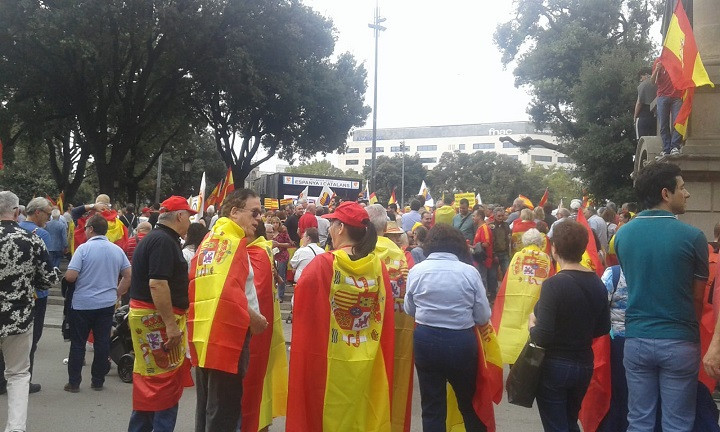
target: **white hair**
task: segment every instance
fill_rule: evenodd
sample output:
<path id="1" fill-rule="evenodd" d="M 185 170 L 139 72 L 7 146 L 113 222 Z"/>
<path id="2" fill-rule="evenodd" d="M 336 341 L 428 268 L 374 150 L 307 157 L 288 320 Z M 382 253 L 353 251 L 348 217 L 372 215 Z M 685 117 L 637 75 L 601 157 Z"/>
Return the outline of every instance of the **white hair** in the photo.
<path id="1" fill-rule="evenodd" d="M 158 217 L 158 221 L 166 221 L 175 219 L 178 213 L 185 210 L 176 210 L 178 211 L 161 212 Z"/>
<path id="2" fill-rule="evenodd" d="M 369 216 L 370 221 L 374 226 L 378 235 L 383 235 L 386 230 L 388 221 L 386 209 L 380 204 L 375 203 L 366 207 L 365 208 Z"/>
<path id="3" fill-rule="evenodd" d="M 49 201 L 45 198 L 41 197 L 36 197 L 31 200 L 26 207 L 26 213 L 31 215 L 39 210 L 43 210 L 50 205 Z"/>
<path id="4" fill-rule="evenodd" d="M 59 209 L 53 209 L 51 213 L 51 217 L 56 220 L 58 220 L 61 214 Z"/>
<path id="5" fill-rule="evenodd" d="M 10 191 L 0 191 L 0 216 L 5 217 L 14 217 L 15 209 L 19 209 L 19 198 L 15 194 Z"/>
<path id="6" fill-rule="evenodd" d="M 531 228 L 525 232 L 522 236 L 522 242 L 524 246 L 528 246 L 533 244 L 539 247 L 543 247 L 543 237 L 541 233 L 535 228 Z"/>
<path id="7" fill-rule="evenodd" d="M 207 213 L 211 215 L 214 215 L 215 213 L 215 207 L 214 205 L 210 205 L 206 210 L 206 214 Z"/>

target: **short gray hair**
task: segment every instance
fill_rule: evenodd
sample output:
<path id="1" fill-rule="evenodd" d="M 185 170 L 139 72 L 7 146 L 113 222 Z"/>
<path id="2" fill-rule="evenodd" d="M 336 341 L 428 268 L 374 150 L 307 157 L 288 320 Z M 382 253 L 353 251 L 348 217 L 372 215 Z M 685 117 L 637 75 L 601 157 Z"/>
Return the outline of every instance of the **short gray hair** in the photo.
<path id="1" fill-rule="evenodd" d="M 539 247 L 543 247 L 543 237 L 541 233 L 535 228 L 531 228 L 525 232 L 522 236 L 522 242 L 524 246 L 528 246 L 533 244 Z"/>
<path id="2" fill-rule="evenodd" d="M 56 220 L 58 220 L 61 214 L 59 209 L 53 209 L 51 213 L 51 217 Z"/>
<path id="3" fill-rule="evenodd" d="M 388 219 L 386 210 L 382 205 L 378 203 L 367 206 L 365 209 L 369 216 L 370 221 L 374 226 L 378 235 L 383 235 L 386 231 Z"/>
<path id="4" fill-rule="evenodd" d="M 5 191 L 0 191 L 0 216 L 6 217 L 10 216 L 14 216 L 15 209 L 19 208 L 19 198 L 12 192 L 7 190 Z"/>
<path id="5" fill-rule="evenodd" d="M 571 213 L 570 212 L 568 209 L 564 208 L 561 208 L 557 210 L 556 216 L 559 220 L 560 219 L 567 217 L 569 217 Z"/>
<path id="6" fill-rule="evenodd" d="M 36 197 L 31 200 L 26 207 L 26 213 L 30 215 L 33 214 L 39 210 L 44 210 L 50 205 L 49 201 L 45 198 L 41 197 Z"/>
<path id="7" fill-rule="evenodd" d="M 158 218 L 158 222 L 162 221 L 166 221 L 175 219 L 178 213 L 186 210 L 176 210 L 178 211 L 160 212 Z"/>

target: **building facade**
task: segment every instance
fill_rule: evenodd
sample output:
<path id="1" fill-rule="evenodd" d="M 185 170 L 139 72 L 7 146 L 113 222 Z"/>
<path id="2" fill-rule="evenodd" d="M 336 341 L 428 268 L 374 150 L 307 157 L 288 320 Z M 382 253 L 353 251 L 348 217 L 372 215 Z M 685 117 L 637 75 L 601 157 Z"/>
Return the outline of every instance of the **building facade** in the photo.
<path id="1" fill-rule="evenodd" d="M 555 144 L 555 139 L 549 132 L 536 130 L 531 121 L 512 122 L 396 128 L 377 129 L 377 156 L 393 156 L 402 152 L 402 143 L 404 143 L 406 153 L 410 155 L 418 153 L 425 168 L 432 169 L 437 165 L 443 153 L 458 151 L 469 154 L 479 151 L 505 154 L 528 165 L 533 163 L 571 167 L 572 163 L 566 155 L 543 147 L 532 147 L 526 154 L 510 142 L 504 142 L 498 139 L 502 136 L 508 136 L 517 141 L 527 137 L 543 140 Z M 344 170 L 351 169 L 362 173 L 363 165 L 370 165 L 372 152 L 372 129 L 360 129 L 352 132 L 351 140 L 348 144 L 347 152 L 338 156 L 338 167 Z"/>

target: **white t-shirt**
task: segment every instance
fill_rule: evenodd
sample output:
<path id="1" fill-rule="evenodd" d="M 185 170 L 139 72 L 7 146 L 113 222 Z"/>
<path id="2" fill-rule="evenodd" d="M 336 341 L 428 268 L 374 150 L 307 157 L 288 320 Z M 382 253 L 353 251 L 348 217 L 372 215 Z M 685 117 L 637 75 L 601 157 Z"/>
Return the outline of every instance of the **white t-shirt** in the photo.
<path id="1" fill-rule="evenodd" d="M 295 271 L 295 280 L 299 282 L 303 269 L 318 255 L 324 253 L 324 250 L 315 243 L 312 243 L 308 245 L 297 249 L 290 261 L 290 265 Z"/>

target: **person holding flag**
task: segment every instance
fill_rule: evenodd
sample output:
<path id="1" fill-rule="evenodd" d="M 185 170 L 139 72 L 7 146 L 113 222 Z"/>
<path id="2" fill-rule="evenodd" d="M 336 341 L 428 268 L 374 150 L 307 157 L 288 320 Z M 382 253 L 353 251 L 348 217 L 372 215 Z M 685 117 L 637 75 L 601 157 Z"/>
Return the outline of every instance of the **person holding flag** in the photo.
<path id="1" fill-rule="evenodd" d="M 104 193 L 97 196 L 94 204 L 88 204 L 75 207 L 70 211 L 75 224 L 74 239 L 74 248 L 76 249 L 87 240 L 85 232 L 85 226 L 88 219 L 98 212 L 108 223 L 108 229 L 106 235 L 107 239 L 124 249 L 126 243 L 128 238 L 128 229 L 119 219 L 117 210 L 111 210 L 110 197 Z"/>
<path id="2" fill-rule="evenodd" d="M 593 375 L 593 339 L 606 334 L 610 331 L 610 315 L 605 287 L 596 273 L 580 264 L 588 242 L 587 228 L 578 222 L 568 220 L 556 225 L 553 239 L 552 254 L 562 270 L 542 283 L 539 299 L 529 319 L 528 325 L 532 342 L 546 350 L 537 392 L 538 408 L 543 426 L 546 431 L 560 431 L 579 430 L 577 423 L 582 403 Z M 585 430 L 595 430 L 586 426 Z"/>
<path id="3" fill-rule="evenodd" d="M 377 233 L 365 209 L 355 202 L 345 201 L 338 206 L 333 213 L 322 216 L 331 221 L 330 234 L 335 251 L 319 255 L 304 269 L 302 277 L 298 282 L 294 301 L 293 334 L 286 427 L 286 432 L 332 432 L 336 431 L 357 432 L 383 432 L 391 430 L 391 406 L 393 386 L 394 320 L 394 305 L 392 287 L 387 267 L 374 252 L 377 241 Z"/>
<path id="4" fill-rule="evenodd" d="M 477 327 L 488 323 L 491 312 L 484 286 L 477 270 L 471 265 L 472 259 L 465 239 L 461 232 L 449 225 L 439 224 L 430 230 L 423 248 L 428 255 L 424 261 L 414 266 L 409 272 L 404 307 L 406 313 L 415 318 L 414 346 L 415 362 L 420 387 L 423 429 L 428 432 L 446 430 L 447 412 L 447 383 L 451 385 L 457 400 L 458 408 L 463 418 L 465 430 L 474 432 L 485 431 L 495 422 L 492 413 L 478 409 L 491 400 L 475 400 L 485 395 L 484 389 L 477 386 L 478 378 L 482 373 L 485 363 Z"/>

